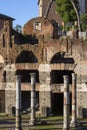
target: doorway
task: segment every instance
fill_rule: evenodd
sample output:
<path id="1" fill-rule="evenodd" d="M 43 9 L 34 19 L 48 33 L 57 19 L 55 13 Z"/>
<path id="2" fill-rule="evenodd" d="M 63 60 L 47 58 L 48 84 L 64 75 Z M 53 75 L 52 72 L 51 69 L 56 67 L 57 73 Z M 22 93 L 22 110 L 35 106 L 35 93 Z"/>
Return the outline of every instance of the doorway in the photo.
<path id="1" fill-rule="evenodd" d="M 58 115 L 64 116 L 63 115 L 63 97 L 64 99 L 63 93 L 52 93 L 52 110 L 53 114 Z M 72 107 L 71 98 L 71 92 L 70 95 L 70 115 L 71 113 L 71 105 Z"/>

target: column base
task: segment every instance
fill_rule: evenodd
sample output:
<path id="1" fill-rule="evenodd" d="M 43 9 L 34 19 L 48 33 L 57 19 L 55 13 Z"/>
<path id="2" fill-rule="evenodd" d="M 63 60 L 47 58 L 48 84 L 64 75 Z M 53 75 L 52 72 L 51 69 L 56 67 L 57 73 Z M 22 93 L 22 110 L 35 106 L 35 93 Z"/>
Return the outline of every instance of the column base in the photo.
<path id="1" fill-rule="evenodd" d="M 22 130 L 22 128 L 16 128 L 13 130 Z"/>
<path id="2" fill-rule="evenodd" d="M 37 121 L 35 120 L 30 120 L 29 123 L 30 126 L 34 126 L 37 125 Z"/>
<path id="3" fill-rule="evenodd" d="M 76 121 L 71 121 L 70 126 L 70 128 L 77 128 L 81 126 L 79 121 L 74 122 Z"/>

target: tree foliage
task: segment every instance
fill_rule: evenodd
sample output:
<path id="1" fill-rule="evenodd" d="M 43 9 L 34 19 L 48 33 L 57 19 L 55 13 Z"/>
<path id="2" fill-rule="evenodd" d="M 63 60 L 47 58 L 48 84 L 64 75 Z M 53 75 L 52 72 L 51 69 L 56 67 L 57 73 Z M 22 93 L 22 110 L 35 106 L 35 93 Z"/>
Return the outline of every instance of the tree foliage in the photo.
<path id="1" fill-rule="evenodd" d="M 22 26 L 17 24 L 14 28 L 17 32 L 21 33 L 22 31 Z"/>
<path id="2" fill-rule="evenodd" d="M 81 27 L 82 31 L 86 31 L 87 29 L 87 13 L 85 14 L 80 15 Z"/>
<path id="3" fill-rule="evenodd" d="M 70 1 L 71 0 L 55 0 L 56 4 L 56 10 L 60 15 L 65 23 L 70 22 L 77 20 L 77 18 L 76 13 Z M 75 4 L 78 11 L 79 7 L 78 0 L 73 0 L 73 1 Z"/>
<path id="4" fill-rule="evenodd" d="M 87 13 L 85 14 L 80 15 L 80 18 L 81 22 L 87 24 Z"/>

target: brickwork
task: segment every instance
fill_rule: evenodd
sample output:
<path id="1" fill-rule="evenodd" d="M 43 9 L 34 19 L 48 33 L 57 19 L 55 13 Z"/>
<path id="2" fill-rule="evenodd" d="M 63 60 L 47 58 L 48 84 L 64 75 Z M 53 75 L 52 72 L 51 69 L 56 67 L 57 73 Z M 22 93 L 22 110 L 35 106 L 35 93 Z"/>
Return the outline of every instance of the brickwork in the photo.
<path id="1" fill-rule="evenodd" d="M 40 108 L 41 114 L 43 117 L 44 115 L 42 111 L 43 108 L 47 108 L 48 110 L 48 116 L 50 114 L 51 110 L 51 92 L 49 91 L 41 91 L 39 95 L 40 99 L 39 97 L 40 104 Z"/>
<path id="2" fill-rule="evenodd" d="M 15 109 L 16 99 L 16 91 L 15 90 L 11 90 L 9 89 L 5 91 L 5 102 L 6 100 L 5 105 L 5 112 L 8 114 L 14 114 L 15 113 Z"/>
<path id="3" fill-rule="evenodd" d="M 50 79 L 50 72 L 51 70 L 49 65 L 47 64 L 40 64 L 39 69 L 40 85 L 41 83 L 39 90 L 39 94 L 40 108 L 41 113 L 44 117 L 44 114 L 42 110 L 44 109 L 42 108 L 47 109 L 48 109 L 48 113 L 50 113 L 51 107 L 51 94 Z"/>
<path id="4" fill-rule="evenodd" d="M 78 105 L 77 114 L 78 118 L 80 118 L 87 117 L 87 103 L 86 102 L 87 98 L 86 94 L 87 96 L 87 91 L 85 92 L 80 92 L 82 91 L 78 92 L 77 97 L 77 107 Z"/>
<path id="5" fill-rule="evenodd" d="M 37 37 L 42 36 L 48 39 L 49 38 L 53 36 L 54 31 L 55 27 L 54 29 L 54 24 L 51 24 L 53 23 L 48 20 L 40 17 L 38 17 L 33 19 L 32 19 L 25 24 L 23 28 L 23 33 L 27 35 L 32 35 L 32 37 L 39 38 Z M 39 23 L 41 25 L 40 30 L 38 27 L 37 29 L 37 24 L 39 27 Z M 56 36 L 57 34 L 56 33 L 58 32 L 55 31 Z M 54 22 L 55 24 L 55 21 Z"/>
<path id="6" fill-rule="evenodd" d="M 52 93 L 63 93 L 63 85 L 62 78 L 59 78 L 67 74 L 71 77 L 71 73 L 73 72 L 77 73 L 77 84 L 78 82 L 77 89 L 77 103 L 78 101 L 77 108 L 77 109 L 79 113 L 79 108 L 82 104 L 82 109 L 84 109 L 84 113 L 86 112 L 87 104 L 85 104 L 86 98 L 86 92 L 80 90 L 79 86 L 82 86 L 83 83 L 87 84 L 87 61 L 86 63 L 87 55 L 87 45 L 86 41 L 83 41 L 83 42 L 78 39 L 74 38 L 71 39 L 63 38 L 60 39 L 51 37 L 55 35 L 54 31 L 53 31 L 55 27 L 53 25 L 49 20 L 41 18 L 35 18 L 26 23 L 24 27 L 24 31 L 25 35 L 31 35 L 33 40 L 34 35 L 32 36 L 33 31 L 34 27 L 33 29 L 34 20 L 36 20 L 36 24 L 38 22 L 42 22 L 42 30 L 38 31 L 38 30 L 34 30 L 37 38 L 37 43 L 34 44 L 34 40 L 31 45 L 31 40 L 24 41 L 25 37 L 20 37 L 20 34 L 19 34 L 11 28 L 9 22 L 6 21 L 3 25 L 3 27 L 0 31 L 0 61 L 0 91 L 3 90 L 5 91 L 5 107 L 6 113 L 11 114 L 12 112 L 12 107 L 14 110 L 15 104 L 15 73 L 20 74 L 24 76 L 25 82 L 24 84 L 22 81 L 22 85 L 21 90 L 26 92 L 31 90 L 30 86 L 30 84 L 28 88 L 28 82 L 26 83 L 26 79 L 29 81 L 29 73 L 37 71 L 38 75 L 39 82 L 36 86 L 36 91 L 38 92 L 39 90 L 39 101 L 40 111 L 43 107 L 47 107 L 50 108 L 49 112 L 50 112 L 52 103 L 51 100 Z M 56 77 L 57 83 L 53 83 L 50 81 L 55 80 Z M 39 30 L 40 24 L 39 23 L 39 27 L 36 25 Z M 83 90 L 83 88 L 80 89 Z"/>

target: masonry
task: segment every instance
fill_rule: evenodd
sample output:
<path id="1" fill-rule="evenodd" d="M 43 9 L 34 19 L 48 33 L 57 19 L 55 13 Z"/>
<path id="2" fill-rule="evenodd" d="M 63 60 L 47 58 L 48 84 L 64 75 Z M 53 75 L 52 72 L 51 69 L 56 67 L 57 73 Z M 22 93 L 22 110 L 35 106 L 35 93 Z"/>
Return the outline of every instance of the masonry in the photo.
<path id="1" fill-rule="evenodd" d="M 36 73 L 36 107 L 40 110 L 41 114 L 48 115 L 52 112 L 53 113 L 59 114 L 63 114 L 63 78 L 64 74 L 69 76 L 70 95 L 72 95 L 71 90 L 72 79 L 71 76 L 74 71 L 77 75 L 77 113 L 78 117 L 87 117 L 87 106 L 86 102 L 87 94 L 87 60 L 86 62 L 87 56 L 87 45 L 86 41 L 82 41 L 79 39 L 75 37 L 69 38 L 60 38 L 58 37 L 57 28 L 57 21 L 55 20 L 48 20 L 47 18 L 39 17 L 34 18 L 25 23 L 24 27 L 23 28 L 23 33 L 21 34 L 14 30 L 12 26 L 12 23 L 14 19 L 4 15 L 0 14 L 0 22 L 2 23 L 0 29 L 0 112 L 4 112 L 8 114 L 15 114 L 16 92 L 16 81 L 15 74 L 20 75 L 22 76 L 21 81 L 22 106 L 22 111 L 25 112 L 29 111 L 30 105 L 30 94 L 31 90 L 30 77 L 30 73 Z"/>

